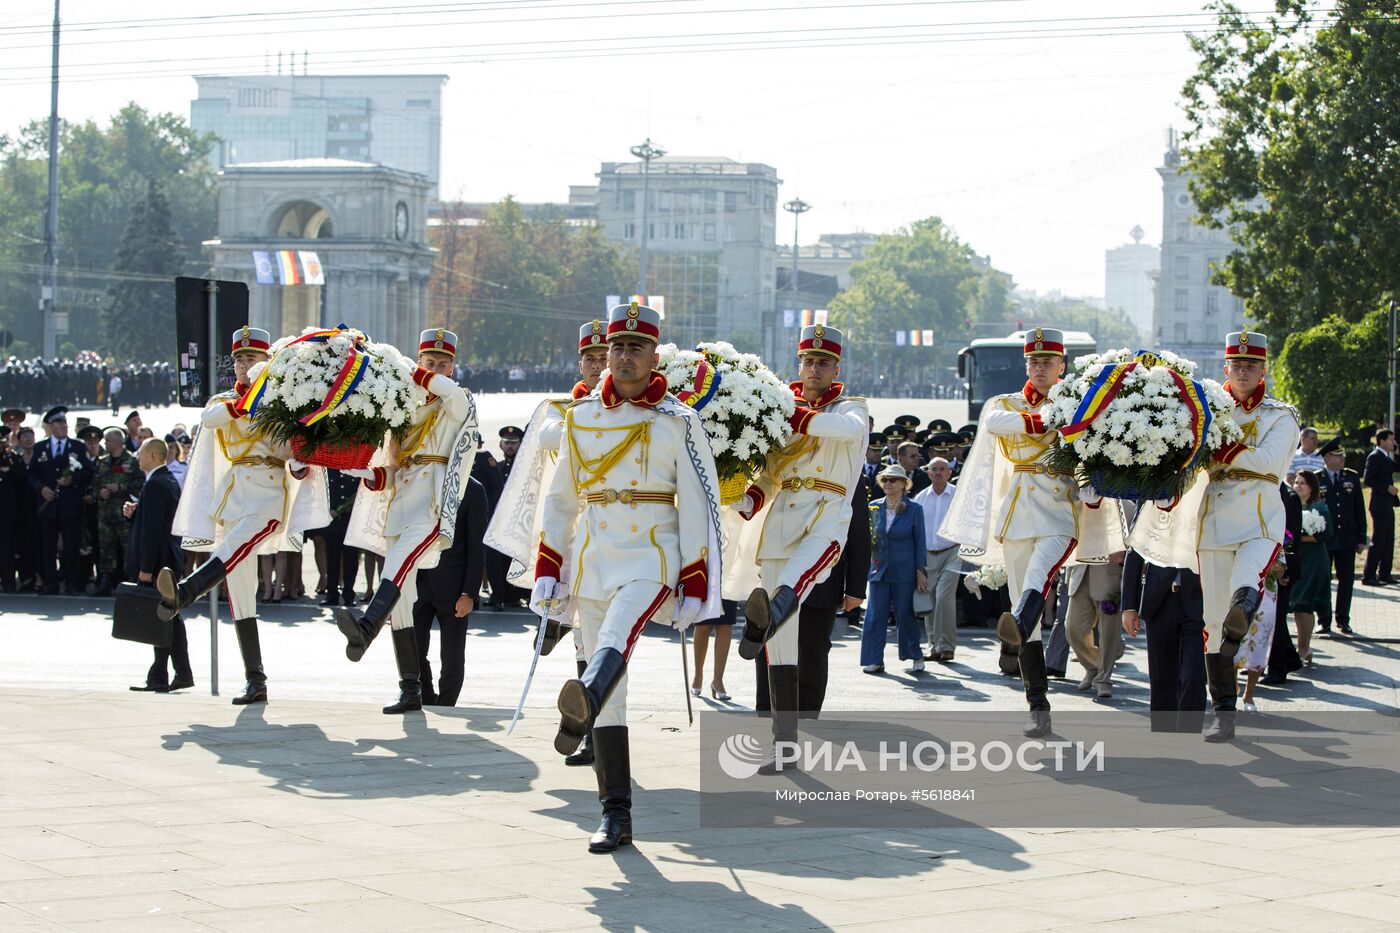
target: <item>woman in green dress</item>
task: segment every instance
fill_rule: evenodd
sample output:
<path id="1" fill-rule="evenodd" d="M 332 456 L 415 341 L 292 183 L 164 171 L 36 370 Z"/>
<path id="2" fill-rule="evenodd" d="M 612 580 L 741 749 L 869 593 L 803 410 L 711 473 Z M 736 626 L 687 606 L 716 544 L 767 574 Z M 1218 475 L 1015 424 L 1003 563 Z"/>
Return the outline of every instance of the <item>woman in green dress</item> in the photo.
<path id="1" fill-rule="evenodd" d="M 1331 568 L 1328 546 L 1335 530 L 1335 525 L 1322 495 L 1318 476 L 1312 470 L 1301 470 L 1293 479 L 1293 487 L 1300 499 L 1303 511 L 1303 532 L 1297 545 L 1299 577 L 1292 589 L 1291 600 L 1297 632 L 1297 650 L 1305 665 L 1311 667 L 1313 663 L 1310 641 L 1317 613 L 1329 608 L 1331 596 L 1330 580 Z"/>

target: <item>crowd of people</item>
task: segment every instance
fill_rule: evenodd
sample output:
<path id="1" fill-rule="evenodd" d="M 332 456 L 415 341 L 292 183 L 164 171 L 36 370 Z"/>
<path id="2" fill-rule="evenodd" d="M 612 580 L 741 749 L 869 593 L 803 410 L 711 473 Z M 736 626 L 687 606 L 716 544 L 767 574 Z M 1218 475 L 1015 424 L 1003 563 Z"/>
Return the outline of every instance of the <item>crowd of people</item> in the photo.
<path id="1" fill-rule="evenodd" d="M 73 359 L 20 359 L 12 356 L 0 362 L 0 403 L 32 411 L 41 411 L 58 404 L 73 407 L 109 407 L 115 415 L 121 407 L 160 406 L 175 403 L 178 373 L 169 362 L 119 364 L 102 361 L 93 351 L 85 351 Z"/>
<path id="2" fill-rule="evenodd" d="M 388 715 L 456 701 L 462 688 L 466 624 L 486 589 L 493 609 L 525 606 L 548 620 L 543 651 L 572 635 L 579 676 L 562 687 L 557 748 L 570 764 L 593 764 L 605 818 L 589 848 L 607 852 L 630 839 L 625 683 L 632 648 L 648 620 L 695 628 L 693 693 L 731 700 L 723 682 L 736 624 L 739 656 L 756 667 L 755 707 L 772 718 L 775 751 L 762 773 L 782 771 L 777 748 L 824 704 L 835 616 L 860 628 L 859 666 L 882 676 L 891 628 L 906 673 L 919 677 L 957 657 L 960 627 L 996 626 L 999 670 L 1021 680 L 1030 713 L 1027 737 L 1050 731 L 1047 677 L 1067 677 L 1071 654 L 1082 670 L 1079 689 L 1109 701 L 1124 639 L 1146 630 L 1153 727 L 1202 732 L 1207 691 L 1216 714 L 1206 740 L 1230 740 L 1241 673 L 1245 710 L 1254 707 L 1256 683 L 1277 684 L 1312 664 L 1316 635 L 1350 635 L 1356 560 L 1365 554 L 1362 586 L 1393 586 L 1396 436 L 1380 429 L 1361 474 L 1346 468 L 1344 443 L 1298 426 L 1293 409 L 1265 395 L 1263 335 L 1230 334 L 1226 382 L 1248 441 L 1226 445 L 1200 480 L 1206 502 L 1109 500 L 1046 465 L 1045 398 L 1065 368 L 1060 333 L 1043 327 L 1027 333 L 1025 389 L 989 400 L 980 422 L 960 426 L 906 414 L 877 432 L 863 401 L 838 382 L 841 332 L 821 324 L 803 329 L 790 440 L 740 498 L 721 511 L 708 443 L 694 443 L 699 420 L 653 370 L 661 320 L 651 309 L 631 304 L 581 327 L 576 378 L 568 399 L 543 402 L 528 425 L 500 430 L 498 458 L 468 441 L 479 439 L 474 401 L 459 385 L 482 377 L 457 366 L 451 331 L 424 331 L 415 379 L 429 394 L 384 468 L 312 469 L 249 419 L 249 372 L 266 361 L 272 336 L 250 327 L 235 334 L 236 391 L 212 399 L 197 423 L 156 439 L 133 408 L 118 428 L 78 423 L 70 438 L 66 405 L 46 409 L 37 434 L 25 407 L 5 409 L 0 437 L 0 587 L 9 592 L 110 594 L 122 581 L 154 587 L 171 634 L 138 690 L 174 691 L 194 684 L 179 613 L 216 587 L 229 599 L 247 680 L 235 704 L 268 700 L 257 626 L 257 603 L 306 599 L 303 541 L 311 541 L 320 605 L 334 609 L 350 661 L 358 660 L 388 625 L 401 680 Z M 1162 536 L 1141 539 L 1134 528 L 1147 511 Z M 432 628 L 440 630 L 438 682 L 428 658 Z M 751 582 L 720 585 L 721 559 Z M 220 439 L 196 457 L 201 433 Z M 554 384 L 560 372 L 537 370 L 532 377 Z"/>

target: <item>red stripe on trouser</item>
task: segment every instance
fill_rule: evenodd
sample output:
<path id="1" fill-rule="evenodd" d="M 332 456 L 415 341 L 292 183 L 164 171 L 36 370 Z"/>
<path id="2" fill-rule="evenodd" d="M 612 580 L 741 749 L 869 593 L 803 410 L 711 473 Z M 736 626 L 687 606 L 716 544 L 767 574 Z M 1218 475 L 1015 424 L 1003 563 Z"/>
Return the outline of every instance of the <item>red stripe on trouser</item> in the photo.
<path id="1" fill-rule="evenodd" d="M 624 653 L 624 661 L 628 660 L 638 637 L 645 626 L 659 609 L 671 592 L 668 587 L 663 587 L 643 615 L 639 618 L 630 631 L 625 644 Z"/>
<path id="2" fill-rule="evenodd" d="M 839 557 L 840 547 L 838 543 L 832 542 L 813 565 L 799 576 L 794 590 L 800 598 L 804 595 L 806 590 L 814 583 L 817 577 Z"/>
<path id="3" fill-rule="evenodd" d="M 401 587 L 406 574 L 416 563 L 423 553 L 436 539 L 439 533 L 439 526 L 435 525 L 430 535 L 419 544 L 408 556 L 393 577 L 393 582 L 396 587 Z"/>
<path id="4" fill-rule="evenodd" d="M 229 560 L 225 565 L 225 573 L 231 571 L 243 560 L 264 540 L 279 526 L 280 522 L 276 519 L 271 519 L 263 529 L 234 551 Z"/>
<path id="5" fill-rule="evenodd" d="M 1060 570 L 1077 544 L 1077 539 L 1071 538 L 1070 543 L 1060 559 L 1053 566 L 1047 576 L 1041 592 L 1042 600 L 1047 599 L 1050 589 L 1057 574 Z"/>
<path id="6" fill-rule="evenodd" d="M 1264 586 L 1264 581 L 1269 569 L 1277 558 L 1281 550 L 1282 545 L 1275 545 L 1269 560 L 1265 564 L 1259 575 L 1258 591 L 1261 599 L 1263 594 Z"/>

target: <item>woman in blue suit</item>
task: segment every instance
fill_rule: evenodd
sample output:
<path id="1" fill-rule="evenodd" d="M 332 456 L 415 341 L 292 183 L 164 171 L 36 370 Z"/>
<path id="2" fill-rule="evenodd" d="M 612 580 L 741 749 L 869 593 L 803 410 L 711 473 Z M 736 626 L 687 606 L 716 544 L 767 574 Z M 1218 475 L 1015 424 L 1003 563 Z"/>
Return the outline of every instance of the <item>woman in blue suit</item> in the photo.
<path id="1" fill-rule="evenodd" d="M 907 497 L 910 481 L 904 469 L 896 464 L 886 468 L 876 477 L 885 497 L 870 503 L 873 542 L 869 584 L 869 601 L 865 624 L 862 629 L 861 660 L 863 672 L 871 674 L 882 673 L 888 615 L 893 604 L 900 660 L 912 661 L 906 672 L 915 674 L 924 670 L 920 627 L 913 610 L 913 594 L 916 588 L 921 592 L 927 592 L 925 527 L 921 506 Z"/>

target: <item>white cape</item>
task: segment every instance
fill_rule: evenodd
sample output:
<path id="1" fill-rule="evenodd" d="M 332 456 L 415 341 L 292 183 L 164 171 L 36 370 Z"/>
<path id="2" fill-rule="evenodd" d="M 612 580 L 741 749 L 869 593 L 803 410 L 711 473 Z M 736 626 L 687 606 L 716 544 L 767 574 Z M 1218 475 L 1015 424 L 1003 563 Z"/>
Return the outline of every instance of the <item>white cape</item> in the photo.
<path id="1" fill-rule="evenodd" d="M 485 544 L 512 559 L 507 578 L 512 583 L 530 590 L 533 584 L 535 553 L 541 537 L 541 519 L 542 505 L 555 471 L 558 451 L 541 444 L 540 435 L 552 407 L 572 404 L 572 399 L 546 399 L 537 406 L 527 426 L 511 470 L 484 537 Z M 565 573 L 572 564 L 566 554 L 561 571 Z"/>

